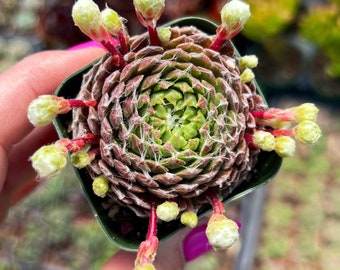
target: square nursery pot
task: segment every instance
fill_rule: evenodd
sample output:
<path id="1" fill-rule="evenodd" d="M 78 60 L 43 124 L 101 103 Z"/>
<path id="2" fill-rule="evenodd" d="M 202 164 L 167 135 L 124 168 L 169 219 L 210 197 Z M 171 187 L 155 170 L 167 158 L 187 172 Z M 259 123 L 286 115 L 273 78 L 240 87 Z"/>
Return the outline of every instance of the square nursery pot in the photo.
<path id="1" fill-rule="evenodd" d="M 120 248 L 130 251 L 136 251 L 141 241 L 143 241 L 147 232 L 148 224 L 148 219 L 135 216 L 133 228 L 124 228 L 124 221 L 113 221 L 108 215 L 107 211 L 103 205 L 101 199 L 92 192 L 92 181 L 86 169 L 75 169 L 76 175 L 82 187 L 83 191 L 92 210 L 107 237 L 116 245 Z M 233 192 L 223 199 L 223 203 L 227 204 L 232 201 L 238 199 L 271 181 L 281 167 L 282 159 L 274 152 L 261 152 L 252 174 L 252 178 L 248 181 L 244 181 L 232 191 Z M 81 86 L 83 76 L 98 60 L 79 70 L 67 78 L 58 88 L 55 93 L 58 96 L 69 98 L 74 98 L 77 94 Z M 167 24 L 169 26 L 194 26 L 208 34 L 215 35 L 217 26 L 213 23 L 205 19 L 193 17 L 188 17 L 173 21 Z M 169 222 L 158 224 L 157 236 L 161 242 L 167 239 L 185 227 L 178 220 Z M 72 118 L 72 113 L 58 116 L 54 123 L 56 129 L 60 138 L 71 138 L 69 124 Z M 212 210 L 211 207 L 207 206 L 198 212 L 199 218 L 204 216 Z M 259 87 L 257 86 L 258 93 L 264 98 Z"/>

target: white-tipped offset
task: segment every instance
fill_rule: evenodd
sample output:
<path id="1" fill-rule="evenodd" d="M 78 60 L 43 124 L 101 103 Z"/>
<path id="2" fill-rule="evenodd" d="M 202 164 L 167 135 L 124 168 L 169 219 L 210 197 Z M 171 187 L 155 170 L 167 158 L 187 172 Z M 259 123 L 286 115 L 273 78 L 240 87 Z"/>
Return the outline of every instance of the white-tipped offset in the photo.
<path id="1" fill-rule="evenodd" d="M 136 266 L 133 270 L 156 270 L 156 269 L 152 263 L 149 263 L 145 264 Z"/>
<path id="2" fill-rule="evenodd" d="M 260 148 L 265 151 L 273 151 L 275 147 L 275 137 L 270 133 L 266 131 L 257 131 L 253 136 L 253 143 Z"/>
<path id="3" fill-rule="evenodd" d="M 133 1 L 137 15 L 141 23 L 146 27 L 148 26 L 155 27 L 157 21 L 160 17 L 161 16 L 165 6 L 165 0 L 135 0 Z"/>
<path id="4" fill-rule="evenodd" d="M 198 221 L 198 217 L 196 213 L 192 211 L 187 211 L 182 214 L 180 219 L 181 223 L 188 227 L 193 228 L 197 226 Z"/>
<path id="5" fill-rule="evenodd" d="M 30 122 L 35 126 L 45 126 L 51 123 L 56 117 L 59 114 L 68 112 L 71 108 L 66 100 L 60 97 L 55 96 L 51 95 L 42 95 L 37 98 L 33 100 L 30 104 L 28 108 L 28 113 L 27 115 Z"/>
<path id="6" fill-rule="evenodd" d="M 93 40 L 100 42 L 106 39 L 106 34 L 103 27 L 101 19 L 101 14 L 100 10 L 98 6 L 94 1 L 90 0 L 79 0 L 73 5 L 72 12 L 72 17 L 75 24 L 82 32 Z"/>
<path id="7" fill-rule="evenodd" d="M 275 151 L 279 156 L 284 157 L 290 157 L 294 156 L 296 147 L 296 143 L 294 139 L 289 136 L 279 136 L 275 138 Z"/>
<path id="8" fill-rule="evenodd" d="M 233 0 L 225 4 L 221 11 L 221 16 L 222 26 L 227 32 L 227 36 L 231 35 L 233 36 L 240 32 L 243 28 L 247 22 L 251 15 L 250 10 L 249 4 L 239 0 Z"/>
<path id="9" fill-rule="evenodd" d="M 93 182 L 92 185 L 93 192 L 99 197 L 104 198 L 106 195 L 109 189 L 109 181 L 105 176 L 101 175 L 97 177 L 96 177 Z"/>
<path id="10" fill-rule="evenodd" d="M 305 120 L 303 121 L 293 128 L 293 133 L 295 138 L 299 141 L 303 143 L 310 144 L 314 144 L 320 139 L 321 135 L 321 131 L 319 127 L 314 121 Z"/>
<path id="11" fill-rule="evenodd" d="M 156 31 L 158 31 L 158 35 L 160 40 L 162 44 L 165 44 L 169 42 L 170 41 L 172 32 L 171 33 L 170 27 L 161 27 Z"/>
<path id="12" fill-rule="evenodd" d="M 52 144 L 54 145 L 49 145 L 43 146 L 34 153 L 30 158 L 33 167 L 41 179 L 47 179 L 55 176 L 59 174 L 66 167 L 67 161 L 67 156 L 68 150 L 64 146 L 56 144 Z"/>
<path id="13" fill-rule="evenodd" d="M 250 68 L 246 68 L 242 73 L 241 72 L 240 79 L 242 83 L 246 83 L 250 82 L 255 79 L 255 74 L 253 72 Z"/>
<path id="14" fill-rule="evenodd" d="M 71 154 L 71 162 L 76 168 L 80 169 L 84 168 L 88 165 L 94 160 L 95 156 L 95 154 L 87 152 L 87 151 L 82 150 Z"/>
<path id="15" fill-rule="evenodd" d="M 256 55 L 245 55 L 240 58 L 238 62 L 238 65 L 240 69 L 250 68 L 251 69 L 257 67 L 258 63 L 258 59 Z"/>
<path id="16" fill-rule="evenodd" d="M 167 201 L 157 206 L 156 210 L 156 214 L 159 219 L 167 222 L 171 221 L 177 218 L 177 217 L 179 213 L 179 208 L 176 202 L 173 202 Z"/>
<path id="17" fill-rule="evenodd" d="M 212 247 L 216 249 L 225 249 L 231 246 L 238 240 L 239 236 L 239 228 L 236 222 L 220 214 L 213 214 L 208 223 L 206 230 L 206 235 Z"/>
<path id="18" fill-rule="evenodd" d="M 300 105 L 289 109 L 287 109 L 294 113 L 295 119 L 299 123 L 305 120 L 314 121 L 315 123 L 319 109 L 312 103 L 304 103 Z"/>
<path id="19" fill-rule="evenodd" d="M 116 11 L 108 7 L 107 6 L 105 9 L 101 11 L 101 19 L 103 24 L 106 29 L 110 34 L 114 35 L 118 34 L 118 32 L 123 30 L 124 29 L 124 25 L 121 18 Z"/>

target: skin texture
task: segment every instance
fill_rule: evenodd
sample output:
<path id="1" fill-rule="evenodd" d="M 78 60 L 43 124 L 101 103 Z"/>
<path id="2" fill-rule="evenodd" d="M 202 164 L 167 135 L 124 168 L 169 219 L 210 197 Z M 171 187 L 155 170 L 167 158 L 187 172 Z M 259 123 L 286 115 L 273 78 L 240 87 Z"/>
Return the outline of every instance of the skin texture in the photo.
<path id="1" fill-rule="evenodd" d="M 30 124 L 27 118 L 27 108 L 30 102 L 41 94 L 49 94 L 53 93 L 59 84 L 69 75 L 81 67 L 87 64 L 104 53 L 102 49 L 92 48 L 90 49 L 74 51 L 49 51 L 43 52 L 27 57 L 0 75 L 0 99 L 1 103 L 0 110 L 0 122 L 2 126 L 0 130 L 0 202 L 1 206 L 0 215 L 0 220 L 3 220 L 9 207 L 18 201 L 37 185 L 37 181 L 34 181 L 36 175 L 31 166 L 29 158 L 41 145 L 53 142 L 57 138 L 52 126 L 35 128 Z"/>
<path id="2" fill-rule="evenodd" d="M 78 50 L 66 51 L 46 51 L 27 57 L 11 68 L 0 75 L 0 121 L 1 125 L 0 134 L 0 223 L 5 219 L 9 208 L 31 192 L 39 183 L 36 179 L 36 174 L 32 168 L 29 158 L 40 146 L 54 142 L 58 138 L 52 126 L 34 128 L 27 119 L 27 107 L 32 100 L 43 94 L 52 94 L 60 83 L 70 74 L 104 54 L 103 50 L 99 48 L 87 48 Z M 188 230 L 184 230 L 159 247 L 155 263 L 156 269 L 169 270 L 183 269 L 184 263 L 181 251 L 180 245 Z M 105 265 L 103 269 L 110 269 L 129 270 L 133 269 L 136 254 L 119 250 Z"/>

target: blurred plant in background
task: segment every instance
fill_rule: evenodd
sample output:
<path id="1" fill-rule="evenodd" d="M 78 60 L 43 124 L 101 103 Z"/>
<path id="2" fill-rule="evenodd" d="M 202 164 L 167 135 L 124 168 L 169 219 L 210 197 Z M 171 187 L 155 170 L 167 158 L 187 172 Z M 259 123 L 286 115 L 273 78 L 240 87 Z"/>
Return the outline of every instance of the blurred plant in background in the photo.
<path id="1" fill-rule="evenodd" d="M 327 3 L 311 6 L 303 17 L 300 23 L 300 31 L 301 35 L 317 46 L 325 56 L 327 56 L 330 62 L 326 68 L 327 74 L 332 77 L 340 77 L 340 7 L 340 0 L 331 0 Z"/>
<path id="2" fill-rule="evenodd" d="M 340 0 L 289 0 L 285 1 L 263 0 L 248 0 L 252 10 L 252 16 L 242 33 L 246 40 L 241 40 L 237 47 L 244 46 L 252 53 L 256 53 L 262 61 L 261 61 L 257 70 L 258 79 L 263 88 L 275 95 L 277 90 L 292 94 L 316 95 L 319 98 L 330 101 L 339 100 L 340 94 L 339 86 L 340 80 L 340 32 Z"/>
<path id="3" fill-rule="evenodd" d="M 255 53 L 261 60 L 257 69 L 255 72 L 259 82 L 263 87 L 265 91 L 270 92 L 279 90 L 281 91 L 292 86 L 298 78 L 300 72 L 302 67 L 302 54 L 293 42 L 292 29 L 296 22 L 300 7 L 300 0 L 248 0 L 252 11 L 252 15 L 241 34 L 247 39 L 241 40 L 236 47 L 244 47 L 247 53 Z"/>
<path id="4" fill-rule="evenodd" d="M 329 100 L 339 100 L 340 96 L 340 30 L 340 0 L 330 0 L 325 2 L 309 6 L 309 8 L 302 18 L 299 24 L 299 30 L 301 35 L 308 40 L 313 47 L 314 53 L 310 60 L 310 66 L 308 71 L 311 83 L 313 88 L 321 97 L 325 97 Z"/>
<path id="5" fill-rule="evenodd" d="M 261 43 L 265 43 L 269 40 L 279 36 L 281 34 L 290 26 L 293 24 L 296 19 L 300 2 L 299 0 L 248 0 L 252 13 L 252 15 L 242 33 L 248 38 L 254 41 Z"/>
<path id="6" fill-rule="evenodd" d="M 34 29 L 37 23 L 37 18 L 36 14 L 41 8 L 44 3 L 40 0 L 35 0 L 31 1 L 25 0 L 21 1 L 15 0 L 1 0 L 0 3 L 0 72 L 9 67 L 24 57 L 39 50 L 40 48 L 40 40 L 32 34 L 32 29 Z"/>
<path id="7" fill-rule="evenodd" d="M 98 223 L 93 217 L 74 175 L 72 168 L 68 168 L 63 175 L 44 183 L 42 183 L 33 196 L 29 197 L 22 202 L 19 207 L 15 207 L 11 212 L 7 221 L 0 231 L 0 270 L 13 269 L 52 269 L 53 267 L 67 269 L 100 269 L 104 262 L 108 260 L 114 251 L 114 249 L 101 230 Z"/>

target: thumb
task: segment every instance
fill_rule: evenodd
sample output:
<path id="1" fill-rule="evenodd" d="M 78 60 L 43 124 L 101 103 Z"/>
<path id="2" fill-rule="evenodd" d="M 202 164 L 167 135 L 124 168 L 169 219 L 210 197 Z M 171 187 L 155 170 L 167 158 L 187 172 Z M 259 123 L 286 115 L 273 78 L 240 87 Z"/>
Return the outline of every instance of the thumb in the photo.
<path id="1" fill-rule="evenodd" d="M 61 82 L 68 76 L 80 68 L 91 62 L 106 52 L 102 49 L 98 48 L 89 48 L 85 49 L 68 51 L 47 51 L 38 53 L 27 57 L 0 75 L 0 100 L 4 101 L 0 107 L 0 120 L 3 128 L 0 129 L 0 201 L 3 207 L 0 211 L 0 216 L 4 217 L 7 209 L 12 202 L 21 199 L 17 196 L 24 196 L 31 187 L 30 183 L 35 177 L 35 173 L 28 161 L 28 157 L 41 146 L 42 142 L 45 144 L 56 138 L 50 134 L 56 134 L 54 133 L 45 131 L 51 127 L 34 129 L 27 119 L 27 108 L 30 102 L 41 94 L 52 94 Z M 6 205 L 2 204 L 6 201 Z"/>

